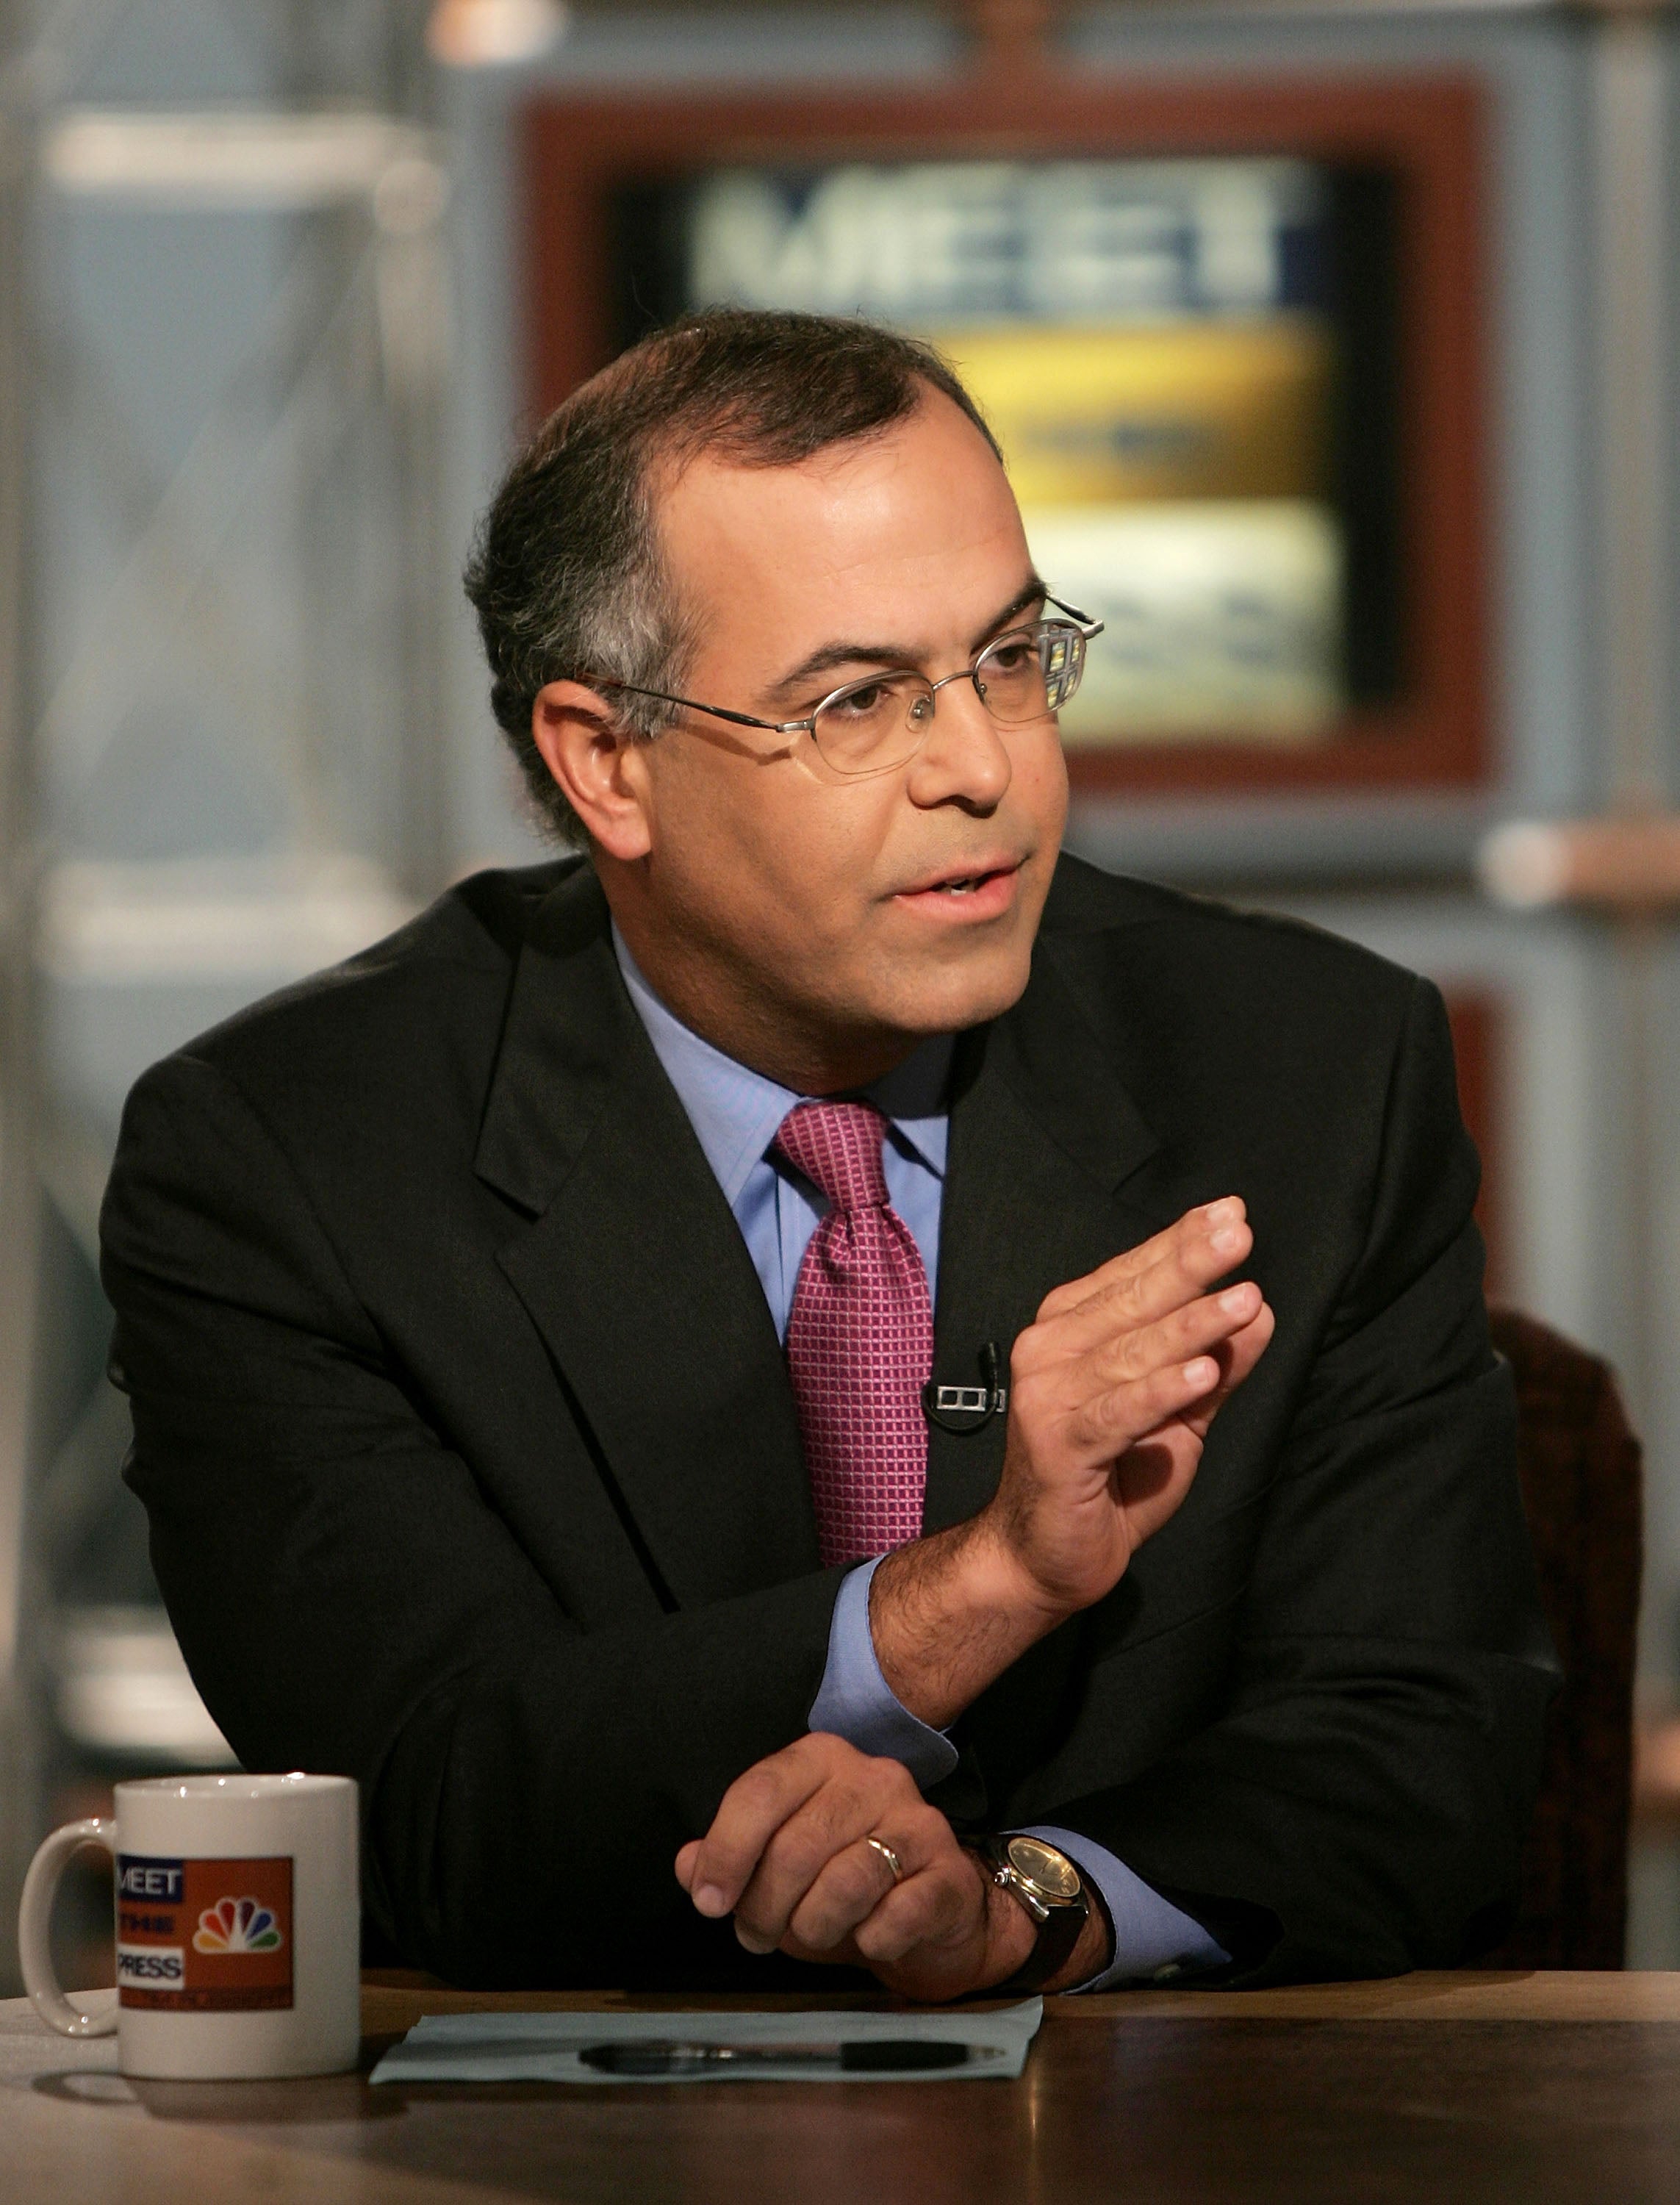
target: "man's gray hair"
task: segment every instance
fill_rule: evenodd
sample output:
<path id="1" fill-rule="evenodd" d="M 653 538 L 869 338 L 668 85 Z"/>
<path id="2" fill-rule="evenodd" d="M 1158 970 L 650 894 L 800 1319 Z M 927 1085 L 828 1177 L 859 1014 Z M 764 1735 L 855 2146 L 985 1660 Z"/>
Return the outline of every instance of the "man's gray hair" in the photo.
<path id="1" fill-rule="evenodd" d="M 860 320 L 727 308 L 698 313 L 644 339 L 565 400 L 512 463 L 479 526 L 465 575 L 492 676 L 491 707 L 515 754 L 537 812 L 562 841 L 586 847 L 584 828 L 548 770 L 531 734 L 535 699 L 544 685 L 561 679 L 678 692 L 693 641 L 662 558 L 652 484 L 656 467 L 678 466 L 703 450 L 720 450 L 740 465 L 793 465 L 830 446 L 879 434 L 914 412 L 929 387 L 953 401 L 997 452 L 995 439 L 953 370 L 929 345 Z M 616 699 L 622 725 L 638 740 L 651 740 L 670 723 L 672 707 L 626 693 Z"/>

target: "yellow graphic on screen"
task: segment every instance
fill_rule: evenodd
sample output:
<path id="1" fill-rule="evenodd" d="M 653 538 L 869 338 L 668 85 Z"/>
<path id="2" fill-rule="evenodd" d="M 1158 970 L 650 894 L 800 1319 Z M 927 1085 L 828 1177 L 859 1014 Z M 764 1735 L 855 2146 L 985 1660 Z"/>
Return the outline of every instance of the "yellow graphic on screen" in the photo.
<path id="1" fill-rule="evenodd" d="M 1196 498 L 1310 497 L 1324 495 L 1327 472 L 1327 430 L 1334 366 L 1332 333 L 1318 318 L 1304 315 L 1250 322 L 1189 322 L 1123 330 L 1033 326 L 929 332 L 977 401 L 1003 447 L 1015 490 L 1024 507 Z"/>
<path id="2" fill-rule="evenodd" d="M 1327 495 L 1334 366 L 1333 330 L 1320 318 L 1305 314 L 1101 329 L 1036 325 L 927 331 L 962 375 L 1002 445 L 1036 564 L 1057 592 L 1107 625 L 1089 653 L 1083 689 L 1063 716 L 1064 740 L 1077 749 L 1131 740 L 1221 740 L 1291 745 L 1321 738 L 1343 709 L 1339 668 L 1343 572 L 1339 523 Z"/>

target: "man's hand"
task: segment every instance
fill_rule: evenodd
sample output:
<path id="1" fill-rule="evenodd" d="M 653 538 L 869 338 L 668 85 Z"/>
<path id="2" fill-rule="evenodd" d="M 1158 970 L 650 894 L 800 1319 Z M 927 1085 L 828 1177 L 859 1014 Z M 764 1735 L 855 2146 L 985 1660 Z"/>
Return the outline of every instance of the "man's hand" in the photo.
<path id="1" fill-rule="evenodd" d="M 945 1817 L 923 1800 L 910 1774 L 896 1761 L 868 1757 L 836 1736 L 813 1732 L 749 1769 L 729 1788 L 704 1839 L 685 1845 L 675 1857 L 676 1875 L 700 1912 L 716 1918 L 733 1911 L 737 1938 L 750 1952 L 781 1951 L 803 1960 L 864 1966 L 899 1994 L 929 2002 L 952 1999 L 1003 1982 L 1026 1962 L 1036 1942 L 1034 1927 L 1019 1905 L 993 1883 L 979 1858 L 962 1847 Z M 1087 1980 L 1107 1965 L 1108 1935 L 1100 1911 L 1094 1908 L 1091 1923 L 1052 1988 Z M 870 1836 L 893 1852 L 903 1870 L 899 1881 Z"/>
<path id="2" fill-rule="evenodd" d="M 987 1507 L 967 1523 L 899 1548 L 880 1565 L 871 1586 L 870 1626 L 882 1673 L 902 1703 L 930 1725 L 943 1728 L 1035 1641 L 1113 1589 L 1138 1546 L 1170 1519 L 1190 1489 L 1214 1415 L 1256 1364 L 1273 1334 L 1273 1316 L 1252 1281 L 1208 1291 L 1248 1258 L 1253 1245 L 1243 1203 L 1233 1196 L 1189 1213 L 1167 1232 L 1049 1295 L 1013 1347 L 1006 1455 L 998 1492 Z"/>
<path id="3" fill-rule="evenodd" d="M 1000 1488 L 987 1514 L 1032 1589 L 1057 1619 L 1085 1608 L 1113 1588 L 1138 1546 L 1171 1519 L 1190 1489 L 1214 1415 L 1254 1366 L 1272 1335 L 1273 1316 L 1252 1281 L 1207 1292 L 1252 1251 L 1243 1203 L 1231 1198 L 1189 1215 L 1163 1234 L 1049 1295 L 1013 1348 L 1008 1441 Z"/>

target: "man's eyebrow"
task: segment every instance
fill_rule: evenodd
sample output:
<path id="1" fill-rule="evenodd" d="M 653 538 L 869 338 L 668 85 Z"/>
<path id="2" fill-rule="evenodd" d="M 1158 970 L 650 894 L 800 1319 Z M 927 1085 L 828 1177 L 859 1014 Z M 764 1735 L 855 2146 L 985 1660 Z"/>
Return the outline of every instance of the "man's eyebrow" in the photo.
<path id="1" fill-rule="evenodd" d="M 1033 605 L 1046 601 L 1048 594 L 1045 585 L 1035 572 L 1007 605 L 989 621 L 972 640 L 970 646 L 971 655 L 977 652 L 1020 615 Z"/>
<path id="2" fill-rule="evenodd" d="M 913 647 L 902 643 L 837 641 L 819 647 L 787 672 L 768 692 L 775 697 L 798 688 L 815 676 L 851 664 L 876 665 L 894 668 L 914 666 L 917 662 Z M 1035 574 L 1002 609 L 983 626 L 970 644 L 971 656 L 1023 612 L 1048 595 L 1042 580 Z"/>

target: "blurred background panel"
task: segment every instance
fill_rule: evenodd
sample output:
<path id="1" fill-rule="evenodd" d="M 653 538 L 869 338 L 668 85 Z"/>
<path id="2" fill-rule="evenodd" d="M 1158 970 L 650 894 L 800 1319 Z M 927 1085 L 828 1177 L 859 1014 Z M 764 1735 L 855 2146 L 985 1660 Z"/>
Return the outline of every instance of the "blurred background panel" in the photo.
<path id="1" fill-rule="evenodd" d="M 1244 790 L 1476 783 L 1487 766 L 1483 272 L 1484 91 L 1463 71 L 1307 80 L 1277 65 L 1220 82 L 1191 76 L 1072 83 L 1042 63 L 971 70 L 966 83 L 770 94 L 703 86 L 555 98 L 537 107 L 527 142 L 533 389 L 543 406 L 644 330 L 712 302 L 871 313 L 940 344 L 969 379 L 1005 447 L 1036 555 L 1054 588 L 1108 624 L 1066 729 L 1078 788 Z"/>
<path id="2" fill-rule="evenodd" d="M 421 115 L 422 56 L 385 8 L 94 4 L 15 10 L 4 80 L 19 324 L 5 369 L 23 420 L 19 642 L 10 675 L 21 755 L 8 891 L 25 1049 L 6 1065 L 9 1169 L 28 1174 L 31 1229 L 0 1250 L 9 1296 L 30 1306 L 27 1421 L 9 1470 L 17 1501 L 6 1555 L 13 1781 L 4 1790 L 7 1930 L 17 1868 L 39 1824 L 98 1803 L 121 1774 L 227 1764 L 231 1756 L 193 1689 L 156 1596 L 141 1512 L 120 1483 L 128 1409 L 104 1376 L 110 1316 L 98 1283 L 98 1209 L 127 1087 L 150 1061 L 246 1002 L 387 932 L 447 877 L 440 788 L 445 749 L 436 608 L 449 585 L 441 540 L 448 170 Z"/>
<path id="3" fill-rule="evenodd" d="M 1641 1709 L 1651 1739 L 1630 1950 L 1638 1964 L 1680 1964 L 1680 994 L 1674 674 L 1675 30 L 1664 7 L 1622 16 L 1544 6 L 700 5 L 461 0 L 14 0 L 0 9 L 0 1941 L 35 1838 L 129 1771 L 212 1765 L 227 1753 L 175 1649 L 121 1473 L 127 1407 L 104 1377 L 110 1316 L 97 1284 L 97 1209 L 125 1091 L 145 1063 L 239 1006 L 373 940 L 461 872 L 542 855 L 493 724 L 458 575 L 474 517 L 519 435 L 643 330 L 715 300 L 875 315 L 934 340 L 961 366 L 998 431 L 1049 586 L 1108 624 L 1068 725 L 1075 847 L 1104 863 L 1327 924 L 1435 978 L 1449 1001 L 1465 1111 L 1487 1164 L 1481 1207 L 1493 1291 L 1614 1359 L 1650 1453 Z M 86 1980 L 100 1970 L 101 1881 L 92 1875 L 60 1926 Z"/>
<path id="4" fill-rule="evenodd" d="M 869 315 L 932 340 L 958 367 L 1004 446 L 1036 560 L 1055 589 L 1107 624 L 1109 636 L 1063 727 L 1080 749 L 1179 739 L 1323 741 L 1344 712 L 1345 518 L 1333 494 L 1339 399 L 1356 360 L 1331 309 L 1330 269 L 1345 258 L 1332 176 L 1296 159 L 1074 162 L 1051 156 L 1033 163 L 972 160 L 809 169 L 720 169 L 663 185 L 626 184 L 614 194 L 619 338 L 626 342 L 682 312 L 715 303 Z M 1375 422 L 1380 409 L 1353 403 L 1348 419 Z"/>

